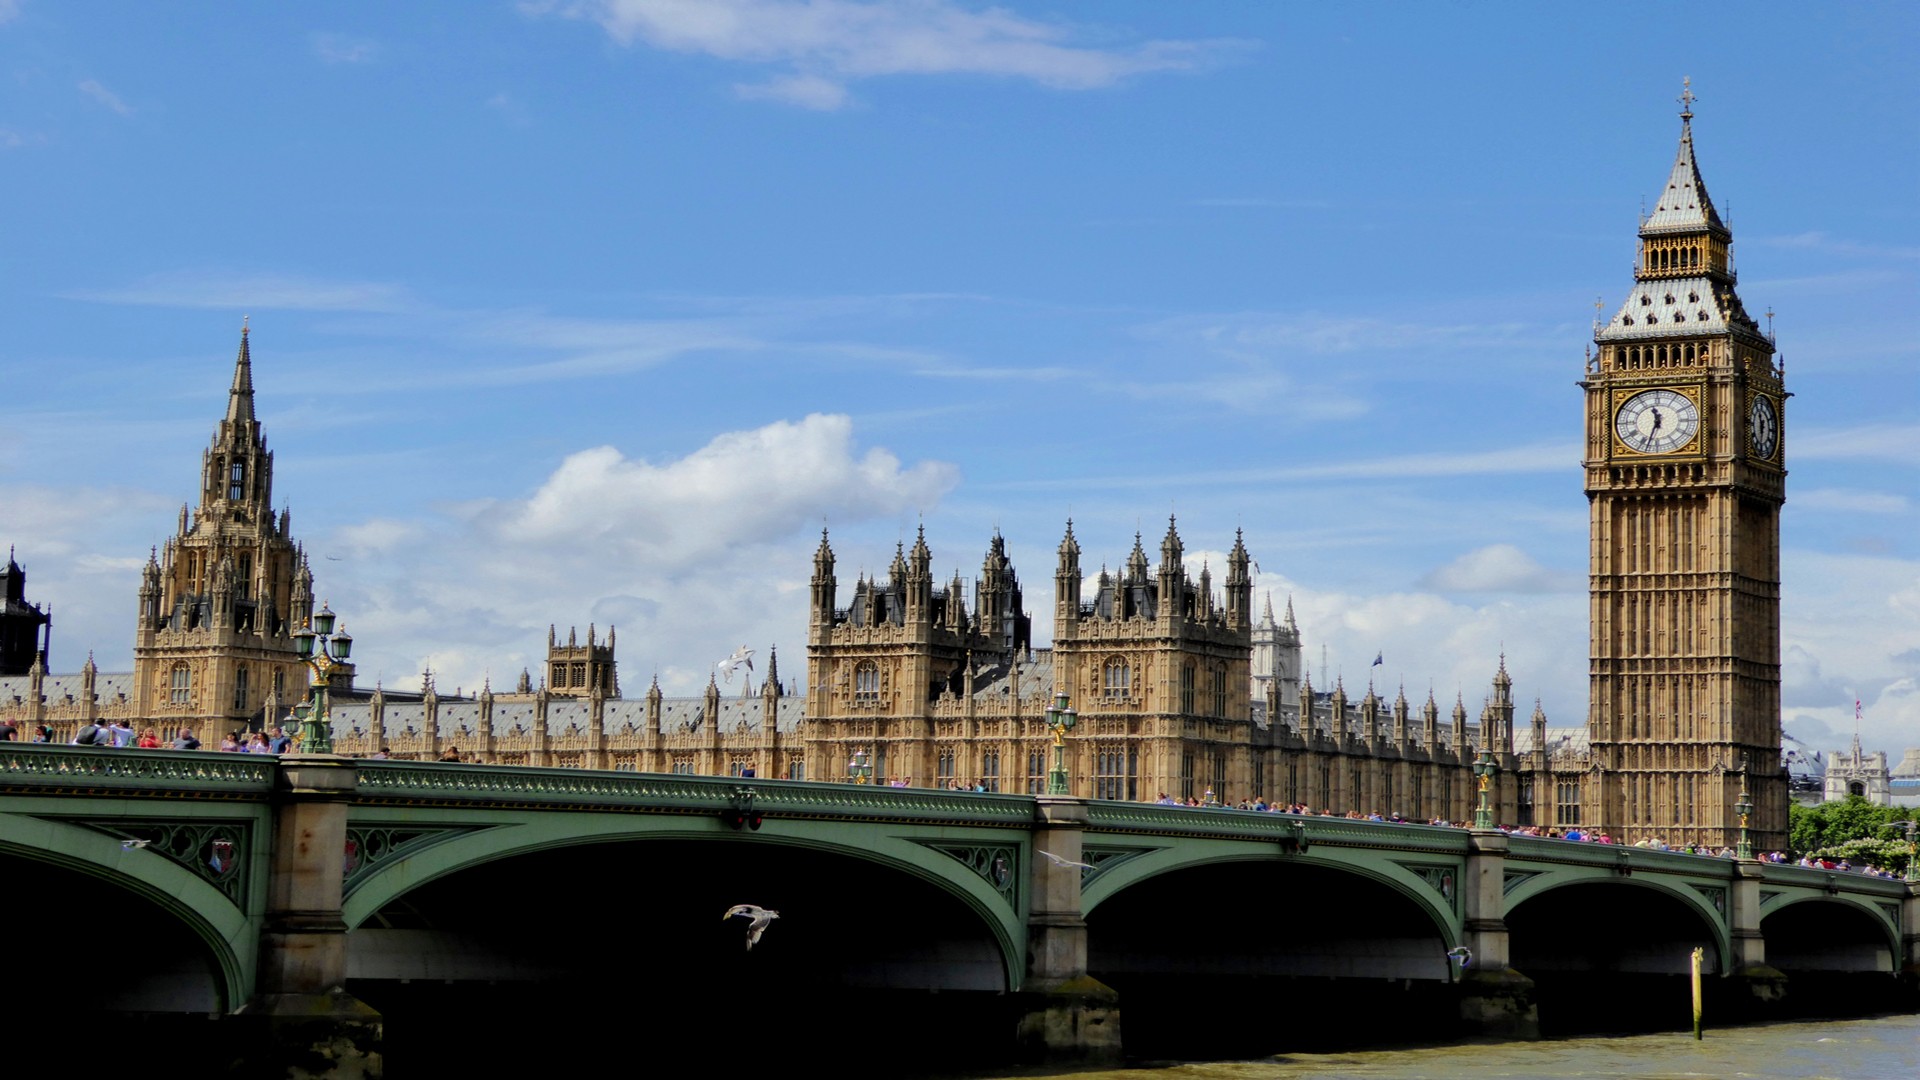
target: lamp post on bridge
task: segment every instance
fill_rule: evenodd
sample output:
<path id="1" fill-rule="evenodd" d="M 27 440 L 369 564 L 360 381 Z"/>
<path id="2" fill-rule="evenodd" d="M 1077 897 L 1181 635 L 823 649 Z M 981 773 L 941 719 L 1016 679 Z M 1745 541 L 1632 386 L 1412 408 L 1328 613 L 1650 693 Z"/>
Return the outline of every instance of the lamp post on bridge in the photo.
<path id="1" fill-rule="evenodd" d="M 1916 867 L 1916 838 L 1920 833 L 1920 823 L 1910 819 L 1904 823 L 1904 829 L 1909 849 L 1909 859 L 1903 876 L 1904 880 L 1910 883 L 1920 881 L 1920 867 Z"/>
<path id="2" fill-rule="evenodd" d="M 308 666 L 313 676 L 309 701 L 293 710 L 303 723 L 298 752 L 309 754 L 329 754 L 333 751 L 328 703 L 329 677 L 331 670 L 349 658 L 353 640 L 342 625 L 336 634 L 335 628 L 336 617 L 324 600 L 321 610 L 313 615 L 311 623 L 293 634 L 298 657 Z"/>
<path id="3" fill-rule="evenodd" d="M 869 762 L 869 756 L 865 747 L 855 750 L 848 764 L 848 782 L 862 785 L 869 784 L 873 769 Z"/>
<path id="4" fill-rule="evenodd" d="M 1064 692 L 1058 692 L 1054 701 L 1046 711 L 1046 722 L 1053 734 L 1053 767 L 1049 774 L 1048 795 L 1070 795 L 1065 758 L 1065 734 L 1077 724 L 1077 712 L 1070 706 L 1068 695 Z"/>
<path id="5" fill-rule="evenodd" d="M 1736 849 L 1737 858 L 1747 860 L 1753 857 L 1750 839 L 1750 817 L 1754 808 L 1749 790 L 1748 771 L 1748 755 L 1743 752 L 1740 757 L 1741 787 L 1734 809 L 1739 821 L 1739 837 Z"/>
<path id="6" fill-rule="evenodd" d="M 1493 827 L 1493 815 L 1489 800 L 1491 785 L 1499 770 L 1498 762 L 1490 751 L 1483 750 L 1473 764 L 1472 770 L 1478 781 L 1478 801 L 1475 811 L 1474 828 L 1485 829 Z"/>

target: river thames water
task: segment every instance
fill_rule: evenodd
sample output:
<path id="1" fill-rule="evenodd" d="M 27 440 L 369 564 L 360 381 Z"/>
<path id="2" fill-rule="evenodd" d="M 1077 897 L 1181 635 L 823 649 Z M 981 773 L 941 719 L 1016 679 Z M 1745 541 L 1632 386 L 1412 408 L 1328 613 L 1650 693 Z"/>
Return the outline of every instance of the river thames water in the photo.
<path id="1" fill-rule="evenodd" d="M 1477 1042 L 1416 1049 L 1285 1055 L 1255 1060 L 1162 1064 L 1105 1071 L 977 1074 L 982 1077 L 1049 1076 L 1057 1080 L 1271 1080 L 1361 1078 L 1365 1080 L 1449 1080 L 1453 1078 L 1541 1078 L 1545 1080 L 1605 1078 L 1790 1078 L 1816 1080 L 1912 1080 L 1920 1077 L 1920 1017 L 1906 1015 L 1855 1020 L 1767 1024 L 1707 1031 L 1699 1043 L 1687 1032 L 1523 1042 Z"/>

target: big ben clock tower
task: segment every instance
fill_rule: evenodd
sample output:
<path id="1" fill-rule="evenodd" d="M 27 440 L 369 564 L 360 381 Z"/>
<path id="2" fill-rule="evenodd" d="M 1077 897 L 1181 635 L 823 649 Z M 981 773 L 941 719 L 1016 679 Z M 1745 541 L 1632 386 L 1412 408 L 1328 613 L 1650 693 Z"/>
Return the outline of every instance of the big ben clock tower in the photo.
<path id="1" fill-rule="evenodd" d="M 1774 345 L 1742 308 L 1730 253 L 1731 233 L 1714 208 L 1695 162 L 1690 88 L 1683 94 L 1678 154 L 1654 210 L 1641 223 L 1634 285 L 1617 314 L 1598 333 L 1585 378 L 1585 487 L 1590 503 L 1590 728 L 1593 770 L 1582 793 L 1585 820 L 1627 843 L 1649 835 L 1673 842 L 1734 846 L 1740 841 L 1742 794 L 1751 802 L 1751 840 L 1757 850 L 1785 850 L 1788 789 L 1781 767 L 1779 575 L 1779 524 L 1784 495 L 1784 371 L 1774 362 Z"/>

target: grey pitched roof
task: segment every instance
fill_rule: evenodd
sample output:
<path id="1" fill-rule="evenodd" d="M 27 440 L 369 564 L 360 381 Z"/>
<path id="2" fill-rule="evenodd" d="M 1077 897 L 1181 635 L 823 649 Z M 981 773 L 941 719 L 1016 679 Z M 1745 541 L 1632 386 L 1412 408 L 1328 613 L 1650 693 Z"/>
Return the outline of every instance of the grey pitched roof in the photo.
<path id="1" fill-rule="evenodd" d="M 1702 276 L 1637 281 L 1614 317 L 1598 335 L 1597 340 L 1608 341 L 1681 335 L 1724 333 L 1739 320 L 1738 303 L 1731 291 Z"/>

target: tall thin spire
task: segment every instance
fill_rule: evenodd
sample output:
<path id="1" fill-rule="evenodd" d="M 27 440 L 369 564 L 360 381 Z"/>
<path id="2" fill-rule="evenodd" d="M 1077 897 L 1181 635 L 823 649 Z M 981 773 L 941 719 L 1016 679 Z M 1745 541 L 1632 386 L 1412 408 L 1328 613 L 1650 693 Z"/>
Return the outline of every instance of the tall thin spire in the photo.
<path id="1" fill-rule="evenodd" d="M 249 316 L 243 316 L 242 332 L 226 417 L 227 422 L 253 422 L 256 418 L 254 407 L 254 391 L 252 378 L 249 342 Z"/>

